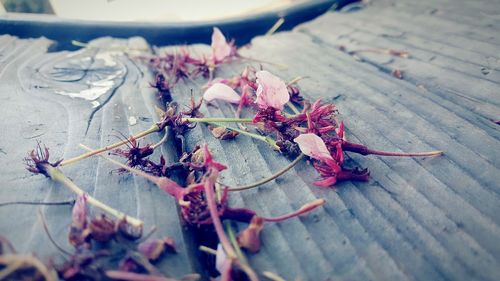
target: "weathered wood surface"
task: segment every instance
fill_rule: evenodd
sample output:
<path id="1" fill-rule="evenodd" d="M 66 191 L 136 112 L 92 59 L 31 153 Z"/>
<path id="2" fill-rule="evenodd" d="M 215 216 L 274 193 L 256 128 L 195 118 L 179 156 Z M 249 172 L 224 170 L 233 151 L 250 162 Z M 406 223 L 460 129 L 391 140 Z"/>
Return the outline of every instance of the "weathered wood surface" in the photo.
<path id="1" fill-rule="evenodd" d="M 289 65 L 286 70 L 263 65 L 288 81 L 298 75 L 311 77 L 300 82 L 302 92 L 310 99 L 322 99 L 336 103 L 346 123 L 348 138 L 379 149 L 401 151 L 445 150 L 445 156 L 431 159 L 404 159 L 350 156 L 349 163 L 370 167 L 372 178 L 368 183 L 342 182 L 334 190 L 314 187 L 311 183 L 319 176 L 306 161 L 280 178 L 257 189 L 230 195 L 231 205 L 249 207 L 266 216 L 281 215 L 315 198 L 325 198 L 328 204 L 309 215 L 265 227 L 262 234 L 263 247 L 259 254 L 249 255 L 252 265 L 260 272 L 266 270 L 278 273 L 288 280 L 489 280 L 500 279 L 500 171 L 500 126 L 492 122 L 500 119 L 498 36 L 500 6 L 492 1 L 467 2 L 447 1 L 376 1 L 356 13 L 330 13 L 288 32 L 254 39 L 250 47 L 242 49 L 242 55 Z M 152 78 L 144 67 L 124 57 L 115 58 L 113 86 L 99 101 L 102 106 L 96 111 L 89 102 L 54 94 L 58 90 L 79 89 L 78 82 L 58 81 L 56 69 L 73 64 L 67 58 L 70 53 L 45 53 L 50 41 L 42 39 L 24 40 L 3 36 L 1 40 L 0 75 L 0 97 L 3 104 L 0 146 L 1 183 L 0 196 L 2 202 L 17 200 L 40 200 L 53 201 L 71 198 L 70 194 L 41 177 L 31 176 L 24 170 L 21 160 L 39 138 L 53 148 L 53 155 L 68 158 L 80 152 L 77 145 L 81 142 L 95 147 L 110 143 L 118 132 L 128 134 L 146 128 L 155 117 L 151 89 L 146 85 Z M 129 176 L 108 176 L 112 166 L 96 158 L 65 168 L 67 174 L 98 198 L 160 227 L 159 235 L 173 235 L 180 246 L 179 254 L 167 258 L 162 269 L 175 276 L 199 270 L 192 258 L 198 253 L 189 244 L 190 238 L 179 222 L 174 202 L 145 181 Z M 224 183 L 237 185 L 252 182 L 268 176 L 290 162 L 263 144 L 241 136 L 231 142 L 213 139 L 205 126 L 198 126 L 187 135 L 188 147 L 207 142 L 218 160 L 229 165 L 229 170 L 223 173 Z M 0 234 L 7 236 L 21 252 L 34 251 L 42 255 L 55 252 L 40 227 L 35 206 L 0 206 Z M 43 207 L 51 227 L 51 232 L 61 241 L 65 241 L 71 207 Z M 178 84 L 172 97 L 181 104 L 187 104 L 191 88 L 197 97 L 205 80 Z M 410 53 L 409 59 L 360 51 L 354 56 L 338 49 L 341 45 L 347 51 L 377 48 L 404 50 Z M 219 103 L 217 107 L 204 107 L 203 112 L 208 116 L 234 116 L 234 107 Z M 217 76 L 230 77 L 243 69 L 244 63 L 236 63 L 219 69 Z M 94 79 L 90 71 L 73 71 L 73 80 Z M 89 66 L 82 60 L 76 66 L 99 70 L 104 62 L 101 57 Z M 99 44 L 135 44 L 137 40 L 121 41 L 107 39 Z M 98 54 L 87 50 L 71 56 L 82 59 L 86 56 L 97 58 Z M 128 116 L 138 117 L 138 125 L 128 126 Z M 397 68 L 403 72 L 403 79 L 398 79 L 390 73 Z M 163 152 L 175 155 L 167 143 Z M 98 73 L 97 77 L 108 77 L 111 73 Z M 154 136 L 147 141 L 157 140 L 162 136 Z"/>

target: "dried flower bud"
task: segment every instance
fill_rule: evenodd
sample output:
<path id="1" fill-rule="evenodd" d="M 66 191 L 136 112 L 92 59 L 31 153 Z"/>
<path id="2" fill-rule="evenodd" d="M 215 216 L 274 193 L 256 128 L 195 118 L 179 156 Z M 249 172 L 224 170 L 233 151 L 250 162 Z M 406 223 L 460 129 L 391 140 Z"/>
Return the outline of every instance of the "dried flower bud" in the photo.
<path id="1" fill-rule="evenodd" d="M 249 225 L 246 229 L 239 233 L 237 239 L 238 243 L 241 247 L 246 249 L 251 252 L 254 253 L 258 252 L 260 248 L 260 232 L 262 231 L 263 227 L 264 220 L 260 217 L 254 216 L 251 221 Z"/>
<path id="2" fill-rule="evenodd" d="M 121 220 L 116 226 L 117 227 L 117 231 L 121 234 L 126 238 L 131 240 L 135 240 L 139 239 L 142 235 L 142 225 L 139 227 L 135 227 L 129 224 L 126 219 Z"/>
<path id="3" fill-rule="evenodd" d="M 170 251 L 175 252 L 175 245 L 174 240 L 170 237 L 166 237 L 163 239 L 148 240 L 143 242 L 138 245 L 137 250 L 151 261 L 155 261 L 166 251 Z"/>
<path id="4" fill-rule="evenodd" d="M 234 139 L 237 135 L 238 137 L 239 133 L 235 131 L 229 130 L 225 127 L 219 126 L 220 127 L 213 126 L 209 126 L 209 129 L 214 137 L 218 139 L 225 140 Z"/>
<path id="5" fill-rule="evenodd" d="M 104 215 L 102 214 L 100 217 L 92 219 L 89 226 L 90 232 L 90 234 L 94 240 L 101 242 L 107 242 L 111 240 L 114 236 L 116 232 L 115 222 Z"/>

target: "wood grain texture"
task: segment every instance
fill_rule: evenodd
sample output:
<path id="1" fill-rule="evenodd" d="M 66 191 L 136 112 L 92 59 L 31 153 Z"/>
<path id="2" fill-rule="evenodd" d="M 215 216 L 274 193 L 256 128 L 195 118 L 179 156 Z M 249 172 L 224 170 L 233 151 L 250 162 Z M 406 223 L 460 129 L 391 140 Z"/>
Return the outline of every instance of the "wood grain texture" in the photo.
<path id="1" fill-rule="evenodd" d="M 305 216 L 275 224 L 267 224 L 262 233 L 262 248 L 259 253 L 247 255 L 257 272 L 272 271 L 289 280 L 458 280 L 498 280 L 500 276 L 500 126 L 492 122 L 500 119 L 498 36 L 500 6 L 491 1 L 482 0 L 476 3 L 461 1 L 399 1 L 383 0 L 371 3 L 360 11 L 349 13 L 328 13 L 291 31 L 254 39 L 250 46 L 241 49 L 242 55 L 288 65 L 285 70 L 264 64 L 265 68 L 287 80 L 300 76 L 310 76 L 299 82 L 302 92 L 311 100 L 322 99 L 336 104 L 346 125 L 348 139 L 382 150 L 407 151 L 445 150 L 444 157 L 413 159 L 349 156 L 346 164 L 369 167 L 372 177 L 368 183 L 341 182 L 334 189 L 314 187 L 312 183 L 319 175 L 305 160 L 280 178 L 252 190 L 230 194 L 230 205 L 238 207 L 246 206 L 265 216 L 276 216 L 291 211 L 316 198 L 326 198 L 326 205 Z M 123 57 L 116 57 L 115 72 L 125 68 L 125 74 L 116 76 L 113 88 L 98 101 L 104 106 L 98 110 L 92 109 L 90 103 L 54 94 L 55 87 L 79 87 L 78 83 L 47 80 L 47 66 L 56 65 L 70 53 L 47 53 L 46 49 L 52 42 L 44 39 L 22 40 L 3 35 L 0 39 L 0 97 L 5 108 L 0 129 L 5 135 L 0 140 L 1 179 L 4 186 L 0 191 L 1 201 L 24 200 L 58 200 L 70 198 L 70 194 L 40 177 L 28 176 L 20 161 L 38 138 L 45 140 L 56 156 L 70 157 L 79 153 L 79 142 L 95 147 L 114 141 L 115 130 L 127 134 L 144 129 L 155 119 L 153 94 L 147 83 L 152 80 L 151 74 L 142 65 Z M 178 218 L 175 202 L 141 179 L 130 176 L 108 176 L 113 167 L 95 158 L 64 169 L 70 176 L 98 198 L 160 227 L 160 233 L 174 236 L 180 245 L 180 253 L 167 259 L 163 268 L 174 276 L 200 270 L 193 258 L 199 254 Z M 243 136 L 226 142 L 215 139 L 204 125 L 197 125 L 186 137 L 188 150 L 198 144 L 207 143 L 218 161 L 229 166 L 220 180 L 229 185 L 242 185 L 267 177 L 291 162 L 265 144 Z M 25 206 L 0 207 L 0 233 L 5 235 L 22 251 L 55 252 L 41 232 L 35 213 L 37 207 Z M 65 241 L 70 207 L 44 207 L 55 237 Z M 191 89 L 196 99 L 202 96 L 201 87 L 206 80 L 180 82 L 173 91 L 173 99 L 182 106 L 189 104 Z M 218 102 L 215 106 L 202 106 L 205 116 L 234 116 L 235 107 Z M 411 57 L 405 58 L 367 52 L 348 53 L 339 49 L 340 45 L 347 51 L 374 49 L 391 49 L 407 51 Z M 216 77 L 230 77 L 240 72 L 248 62 L 239 61 L 219 68 Z M 172 162 L 177 156 L 170 141 L 162 149 Z M 114 42 L 133 44 L 137 39 L 122 41 L 108 38 L 96 43 L 104 45 Z M 197 53 L 208 52 L 208 45 L 189 46 Z M 129 116 L 140 117 L 137 126 L 128 126 Z M 390 75 L 395 68 L 403 72 L 402 80 Z M 97 56 L 86 49 L 74 57 Z M 83 75 L 81 70 L 70 73 L 73 80 Z M 155 51 L 174 50 L 179 47 L 167 47 Z M 85 74 L 86 79 L 95 79 L 95 75 Z M 153 136 L 149 141 L 158 140 L 160 136 Z"/>

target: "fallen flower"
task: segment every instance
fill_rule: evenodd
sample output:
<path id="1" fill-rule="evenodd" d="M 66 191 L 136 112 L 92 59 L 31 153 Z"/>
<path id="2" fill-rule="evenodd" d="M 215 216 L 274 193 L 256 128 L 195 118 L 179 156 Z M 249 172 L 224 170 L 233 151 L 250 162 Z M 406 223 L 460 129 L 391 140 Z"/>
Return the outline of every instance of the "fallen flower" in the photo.
<path id="1" fill-rule="evenodd" d="M 317 160 L 323 161 L 325 159 L 329 159 L 333 161 L 333 159 L 329 151 L 324 142 L 320 137 L 315 134 L 311 133 L 301 134 L 293 140 L 298 144 L 301 151 L 306 155 Z"/>
<path id="2" fill-rule="evenodd" d="M 211 60 L 214 64 L 218 64 L 222 62 L 227 58 L 236 53 L 236 50 L 233 44 L 227 42 L 225 37 L 218 27 L 213 28 L 212 40 L 211 44 L 212 52 Z"/>
<path id="3" fill-rule="evenodd" d="M 256 92 L 257 97 L 256 102 L 261 109 L 267 109 L 268 107 L 272 107 L 279 110 L 283 110 L 285 104 L 289 101 L 290 97 L 288 92 L 287 87 L 284 81 L 267 71 L 258 71 L 256 74 L 257 79 L 256 81 L 258 86 Z"/>
<path id="4" fill-rule="evenodd" d="M 203 99 L 209 103 L 215 100 L 221 100 L 232 103 L 237 104 L 240 102 L 240 97 L 232 88 L 225 84 L 221 83 L 214 83 L 213 85 L 208 88 L 205 92 L 203 96 Z"/>

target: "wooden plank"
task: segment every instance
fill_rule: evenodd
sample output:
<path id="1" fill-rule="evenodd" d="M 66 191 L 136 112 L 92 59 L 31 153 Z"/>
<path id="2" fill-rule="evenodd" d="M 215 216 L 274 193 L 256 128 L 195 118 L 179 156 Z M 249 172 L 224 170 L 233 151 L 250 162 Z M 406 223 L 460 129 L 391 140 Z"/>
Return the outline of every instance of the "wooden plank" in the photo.
<path id="1" fill-rule="evenodd" d="M 250 47 L 240 50 L 244 56 L 286 64 L 288 69 L 262 65 L 288 81 L 299 75 L 310 77 L 299 82 L 305 97 L 335 103 L 346 123 L 348 139 L 379 149 L 395 151 L 445 150 L 445 156 L 431 159 L 400 159 L 349 155 L 347 164 L 371 168 L 371 179 L 368 183 L 344 182 L 337 184 L 335 190 L 312 186 L 318 174 L 306 160 L 281 177 L 253 190 L 230 194 L 230 204 L 235 207 L 248 207 L 265 216 L 276 216 L 290 211 L 315 198 L 326 198 L 327 204 L 308 215 L 276 224 L 267 224 L 262 233 L 262 249 L 258 254 L 248 254 L 251 265 L 259 272 L 272 271 L 290 280 L 496 280 L 500 275 L 500 204 L 500 151 L 500 129 L 492 120 L 498 120 L 498 70 L 495 65 L 497 42 L 484 30 L 475 31 L 485 20 L 475 25 L 468 21 L 458 22 L 451 17 L 432 17 L 423 12 L 434 3 L 405 3 L 393 6 L 386 2 L 374 3 L 361 12 L 348 14 L 329 13 L 292 31 L 254 39 Z M 116 92 L 99 100 L 105 105 L 93 114 L 89 104 L 53 94 L 67 82 L 46 80 L 58 73 L 45 71 L 70 53 L 45 53 L 49 41 L 40 39 L 29 42 L 6 36 L 0 38 L 10 50 L 0 57 L 0 97 L 8 106 L 2 116 L 11 122 L 23 122 L 18 133 L 10 124 L 0 128 L 9 134 L 0 143 L 0 148 L 9 156 L 0 158 L 6 169 L 1 179 L 9 184 L 0 193 L 1 200 L 58 200 L 71 196 L 39 177 L 28 177 L 21 164 L 9 165 L 11 159 L 21 159 L 34 141 L 16 142 L 19 134 L 28 138 L 47 136 L 55 155 L 76 156 L 79 141 L 97 147 L 112 141 L 112 128 L 128 134 L 148 127 L 150 120 L 156 120 L 153 107 L 155 102 L 147 83 L 153 79 L 144 67 L 129 60 L 113 58 L 115 72 L 126 68 L 126 74 L 116 76 Z M 177 215 L 175 202 L 141 179 L 130 176 L 108 176 L 112 166 L 98 159 L 91 159 L 64 170 L 96 196 L 103 199 L 120 198 L 109 202 L 160 227 L 160 232 L 174 236 L 180 243 L 180 253 L 164 262 L 161 267 L 176 276 L 194 271 L 203 272 L 194 260 L 206 258 L 195 247 L 204 237 L 194 238 L 184 231 Z M 230 141 L 222 141 L 212 137 L 206 126 L 199 124 L 186 135 L 187 148 L 192 149 L 196 144 L 208 143 L 217 160 L 229 166 L 220 181 L 232 186 L 254 182 L 269 176 L 292 161 L 273 151 L 267 144 L 242 136 Z M 32 214 L 36 208 L 2 207 L 0 221 L 0 233 L 21 233 L 7 237 L 26 251 L 35 249 L 45 253 L 54 251 L 43 236 L 35 235 L 40 228 Z M 360 54 L 362 62 L 337 48 L 341 44 L 355 48 L 403 48 L 413 56 L 408 59 L 388 58 L 380 55 Z M 53 234 L 61 240 L 66 239 L 69 207 L 44 207 L 51 224 Z M 196 99 L 202 96 L 201 87 L 207 80 L 180 82 L 173 90 L 173 99 L 181 105 L 188 105 L 192 89 Z M 234 117 L 235 107 L 218 102 L 215 106 L 202 106 L 205 116 Z M 249 61 L 239 61 L 219 68 L 216 77 L 231 77 L 240 72 Z M 478 9 L 458 9 L 449 1 L 443 1 L 437 6 L 459 11 L 470 19 Z M 162 149 L 172 162 L 178 158 L 171 139 Z M 105 38 L 97 44 L 132 44 L 133 39 L 126 41 Z M 391 69 L 404 69 L 402 81 L 390 75 Z M 207 45 L 189 46 L 197 53 L 208 53 Z M 98 56 L 88 50 L 75 55 L 84 66 L 83 56 Z M 83 71 L 74 71 L 64 76 L 77 80 Z M 483 65 L 488 65 L 490 72 L 487 76 L 478 72 Z M 133 126 L 128 125 L 128 117 L 138 117 L 139 122 Z M 79 82 L 70 82 L 72 91 L 83 85 Z M 30 105 L 34 98 L 40 101 L 35 109 Z M 411 18 L 413 6 L 419 16 Z M 148 141 L 157 141 L 160 136 L 152 136 Z M 10 228 L 13 221 L 22 223 Z M 245 225 L 235 224 L 240 231 Z M 159 51 L 177 49 L 170 47 Z"/>
<path id="2" fill-rule="evenodd" d="M 28 151 L 34 148 L 36 139 L 42 140 L 50 149 L 55 161 L 58 157 L 70 158 L 83 152 L 77 145 L 83 143 L 92 147 L 100 147 L 116 141 L 122 134 L 126 136 L 149 128 L 156 115 L 153 108 L 154 92 L 147 84 L 153 79 L 147 69 L 122 55 L 92 49 L 70 52 L 46 53 L 47 48 L 53 43 L 45 39 L 20 40 L 14 39 L 15 48 L 5 48 L 3 55 L 10 61 L 5 65 L 1 75 L 2 87 L 0 91 L 4 106 L 2 128 L 3 135 L 1 147 L 5 154 L 0 160 L 5 168 L 1 176 L 1 181 L 8 184 L 0 191 L 2 201 L 57 201 L 74 198 L 68 191 L 40 176 L 31 176 L 24 168 L 22 161 Z M 187 237 L 179 221 L 176 203 L 151 184 L 141 179 L 132 180 L 131 176 L 109 175 L 116 168 L 105 161 L 94 157 L 63 168 L 64 172 L 86 191 L 106 203 L 133 216 L 137 216 L 145 221 L 145 232 L 155 224 L 158 228 L 153 237 L 172 236 L 176 242 L 178 253 L 162 260 L 158 267 L 169 276 L 178 276 L 195 272 L 195 262 L 191 257 Z M 0 230 L 21 252 L 36 252 L 43 257 L 56 251 L 48 241 L 37 215 L 38 206 L 26 206 L 12 205 L 1 207 Z M 47 206 L 41 208 L 46 215 L 52 234 L 58 242 L 68 249 L 67 235 L 71 218 L 71 206 Z M 136 38 L 125 40 L 105 38 L 94 41 L 95 46 L 127 46 L 148 47 L 144 40 Z M 102 95 L 91 102 L 82 98 L 72 98 L 68 95 L 81 95 L 87 88 L 96 92 L 85 92 L 88 96 L 102 91 Z M 155 135 L 146 138 L 146 142 L 158 142 L 162 135 Z M 167 146 L 163 148 L 168 155 L 171 148 Z M 129 117 L 135 118 L 137 124 L 130 122 Z"/>

